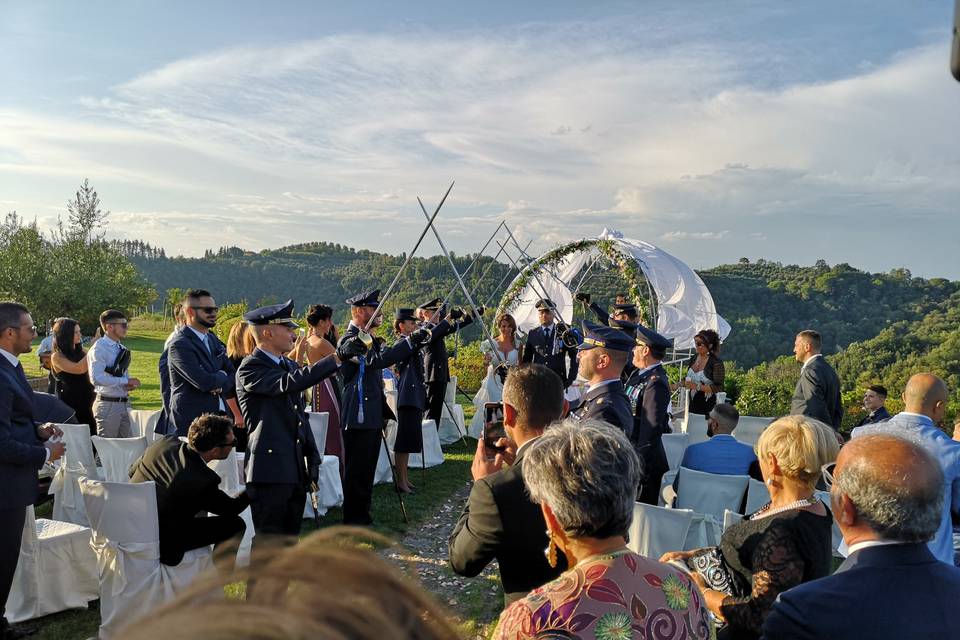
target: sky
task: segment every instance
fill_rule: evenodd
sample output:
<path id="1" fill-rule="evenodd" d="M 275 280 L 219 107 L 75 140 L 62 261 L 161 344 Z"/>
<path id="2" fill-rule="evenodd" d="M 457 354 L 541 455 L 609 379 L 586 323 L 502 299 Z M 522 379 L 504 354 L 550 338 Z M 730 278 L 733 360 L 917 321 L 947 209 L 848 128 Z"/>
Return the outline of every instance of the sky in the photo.
<path id="1" fill-rule="evenodd" d="M 761 2 L 349 2 L 7 2 L 0 2 L 0 213 L 14 211 L 49 228 L 83 179 L 89 179 L 109 213 L 108 236 L 145 240 L 171 254 L 201 255 L 205 249 L 233 245 L 252 250 L 320 240 L 390 253 L 409 252 L 425 224 L 416 197 L 432 210 L 452 181 L 457 181 L 435 224 L 447 248 L 459 254 L 477 252 L 501 220 L 535 253 L 609 229 L 655 244 L 699 269 L 748 257 L 808 265 L 819 259 L 874 271 L 906 267 L 916 276 L 960 278 L 960 87 L 948 70 L 952 1 Z M 428 235 L 417 255 L 437 255 L 440 246 Z"/>

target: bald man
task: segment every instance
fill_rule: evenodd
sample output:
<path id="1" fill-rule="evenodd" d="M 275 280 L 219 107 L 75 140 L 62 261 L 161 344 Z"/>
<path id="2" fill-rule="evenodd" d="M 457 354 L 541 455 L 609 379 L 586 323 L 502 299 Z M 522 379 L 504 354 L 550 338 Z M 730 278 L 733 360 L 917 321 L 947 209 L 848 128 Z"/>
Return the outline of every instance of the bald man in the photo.
<path id="1" fill-rule="evenodd" d="M 911 377 L 903 391 L 904 411 L 883 422 L 854 429 L 851 436 L 855 439 L 870 434 L 891 434 L 907 438 L 921 446 L 937 460 L 943 473 L 945 485 L 945 492 L 939 529 L 929 544 L 931 552 L 941 561 L 954 565 L 954 551 L 952 541 L 951 514 L 960 514 L 960 443 L 949 438 L 938 426 L 943 421 L 948 392 L 945 382 L 933 374 L 921 373 Z"/>
<path id="2" fill-rule="evenodd" d="M 943 495 L 943 476 L 932 456 L 920 446 L 905 439 L 885 433 L 859 437 L 842 449 L 832 474 L 831 509 L 851 553 L 833 575 L 806 583 L 781 593 L 763 625 L 763 638 L 790 640 L 828 638 L 835 640 L 868 638 L 875 640 L 910 638 L 946 639 L 960 637 L 960 629 L 954 621 L 956 603 L 960 601 L 960 569 L 939 562 L 924 543 L 938 531 Z"/>

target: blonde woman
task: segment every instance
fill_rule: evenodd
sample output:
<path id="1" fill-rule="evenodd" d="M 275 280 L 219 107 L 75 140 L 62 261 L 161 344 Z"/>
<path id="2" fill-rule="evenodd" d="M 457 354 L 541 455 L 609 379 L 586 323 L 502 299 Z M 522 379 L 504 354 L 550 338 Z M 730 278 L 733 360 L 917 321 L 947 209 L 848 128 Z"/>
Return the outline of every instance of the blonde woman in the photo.
<path id="1" fill-rule="evenodd" d="M 719 546 L 689 551 L 668 552 L 660 561 L 676 563 L 687 568 L 703 592 L 708 608 L 727 625 L 718 637 L 741 638 L 758 638 L 764 621 L 779 593 L 805 582 L 826 576 L 830 573 L 832 552 L 831 537 L 833 520 L 831 511 L 813 494 L 823 466 L 836 460 L 839 447 L 833 428 L 806 416 L 787 416 L 772 423 L 761 436 L 757 446 L 757 454 L 762 475 L 770 493 L 771 502 L 724 532 Z"/>

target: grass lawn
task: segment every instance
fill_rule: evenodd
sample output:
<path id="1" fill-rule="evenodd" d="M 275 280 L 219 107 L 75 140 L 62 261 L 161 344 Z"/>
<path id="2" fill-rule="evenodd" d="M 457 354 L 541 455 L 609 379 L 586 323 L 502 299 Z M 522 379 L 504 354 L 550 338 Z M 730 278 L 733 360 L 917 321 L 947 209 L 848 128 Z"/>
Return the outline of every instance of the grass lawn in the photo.
<path id="1" fill-rule="evenodd" d="M 454 491 L 464 486 L 470 477 L 470 466 L 476 444 L 474 440 L 467 438 L 466 443 L 457 442 L 445 448 L 445 464 L 424 470 L 411 469 L 411 478 L 418 486 L 417 495 L 405 496 L 405 504 L 410 523 L 403 522 L 394 485 L 379 485 L 374 488 L 372 511 L 377 530 L 396 540 L 417 529 L 418 525 L 435 513 Z M 157 368 L 159 358 L 168 330 L 138 329 L 135 320 L 124 343 L 132 352 L 130 375 L 141 380 L 142 386 L 131 394 L 132 406 L 143 409 L 157 409 L 161 406 Z M 56 614 L 26 623 L 39 629 L 32 637 L 41 640 L 77 640 L 95 636 L 99 622 L 98 602 L 85 611 L 77 610 Z M 476 606 L 481 626 L 489 621 L 490 585 L 477 580 L 477 584 L 455 595 L 472 608 Z M 34 352 L 21 357 L 28 376 L 42 375 Z M 321 518 L 321 526 L 332 526 L 341 522 L 342 512 L 337 507 Z M 317 528 L 312 520 L 303 520 L 303 535 L 307 535 Z M 37 517 L 49 517 L 52 506 L 48 503 L 37 509 Z M 464 406 L 469 418 L 473 411 L 472 403 Z M 472 621 L 467 623 L 467 630 L 477 628 Z"/>

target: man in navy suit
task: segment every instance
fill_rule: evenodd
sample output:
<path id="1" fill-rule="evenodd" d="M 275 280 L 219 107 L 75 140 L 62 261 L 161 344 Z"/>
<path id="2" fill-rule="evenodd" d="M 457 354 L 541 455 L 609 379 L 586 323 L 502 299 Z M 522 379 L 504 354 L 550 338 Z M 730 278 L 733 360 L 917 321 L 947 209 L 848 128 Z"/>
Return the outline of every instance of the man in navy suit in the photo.
<path id="1" fill-rule="evenodd" d="M 960 599 L 960 569 L 937 560 L 925 544 L 939 529 L 944 491 L 944 477 L 936 460 L 919 445 L 894 435 L 880 434 L 857 437 L 842 448 L 832 474 L 828 467 L 824 475 L 831 488 L 831 509 L 851 553 L 834 575 L 806 583 L 781 593 L 763 626 L 764 638 L 780 640 L 826 638 L 833 640 L 869 638 L 875 640 L 900 638 L 943 640 L 960 638 L 960 626 L 956 622 L 956 607 Z"/>
<path id="2" fill-rule="evenodd" d="M 170 387 L 168 420 L 179 436 L 186 436 L 192 422 L 204 413 L 227 414 L 226 398 L 235 396 L 235 369 L 226 354 L 225 345 L 209 330 L 215 327 L 218 309 L 210 292 L 200 289 L 189 289 L 184 297 L 182 312 L 186 320 L 185 325 L 173 338 L 167 348 L 168 358 L 167 363 Z"/>
<path id="3" fill-rule="evenodd" d="M 544 298 L 536 303 L 540 325 L 530 330 L 522 350 L 521 358 L 522 362 L 527 363 L 543 364 L 555 372 L 563 381 L 565 389 L 570 386 L 577 377 L 578 369 L 577 352 L 576 348 L 569 348 L 562 342 L 558 324 L 554 322 L 555 318 L 555 305 L 551 300 Z M 566 364 L 569 359 L 569 368 Z"/>
<path id="4" fill-rule="evenodd" d="M 321 459 L 305 410 L 303 392 L 337 371 L 341 360 L 364 352 L 364 346 L 356 341 L 342 342 L 337 352 L 303 368 L 285 356 L 293 347 L 298 326 L 292 317 L 293 300 L 283 304 L 272 305 L 248 312 L 244 317 L 255 337 L 257 348 L 243 360 L 237 372 L 237 396 L 245 423 L 250 432 L 245 463 L 246 484 L 256 533 L 295 536 L 300 532 L 307 490 L 318 478 Z"/>
<path id="5" fill-rule="evenodd" d="M 0 302 L 0 488 L 0 608 L 0 640 L 22 637 L 23 633 L 9 626 L 3 615 L 18 561 L 26 510 L 37 498 L 38 472 L 45 462 L 56 460 L 62 456 L 65 449 L 63 442 L 50 442 L 50 437 L 63 435 L 61 431 L 51 423 L 36 427 L 33 417 L 33 393 L 17 356 L 29 352 L 37 329 L 26 307 L 16 302 Z"/>

